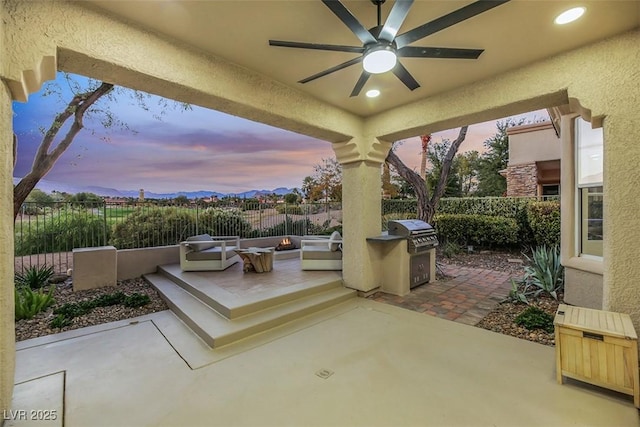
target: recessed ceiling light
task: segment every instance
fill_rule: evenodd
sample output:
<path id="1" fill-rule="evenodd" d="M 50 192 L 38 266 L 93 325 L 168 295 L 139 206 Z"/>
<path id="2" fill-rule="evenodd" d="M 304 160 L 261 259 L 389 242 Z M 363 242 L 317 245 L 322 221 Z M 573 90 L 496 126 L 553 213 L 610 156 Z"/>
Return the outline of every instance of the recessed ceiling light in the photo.
<path id="1" fill-rule="evenodd" d="M 366 95 L 367 97 L 372 98 L 378 97 L 380 95 L 380 91 L 376 89 L 373 89 L 368 91 L 367 90 Z"/>
<path id="2" fill-rule="evenodd" d="M 583 7 L 575 7 L 564 12 L 559 15 L 555 18 L 554 22 L 559 25 L 563 25 L 574 21 L 580 18 L 584 13 L 586 9 Z"/>

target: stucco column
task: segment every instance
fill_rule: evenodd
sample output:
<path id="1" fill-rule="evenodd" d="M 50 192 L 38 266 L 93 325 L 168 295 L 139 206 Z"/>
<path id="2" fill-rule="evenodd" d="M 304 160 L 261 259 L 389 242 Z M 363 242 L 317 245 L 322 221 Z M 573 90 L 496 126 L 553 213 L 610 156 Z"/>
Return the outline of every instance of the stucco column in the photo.
<path id="1" fill-rule="evenodd" d="M 14 293 L 14 280 L 13 249 L 14 245 L 13 222 L 13 183 L 12 179 L 13 165 L 13 159 L 12 100 L 5 82 L 0 82 L 0 242 L 3 242 L 0 246 L 0 410 L 8 410 L 11 404 L 14 380 L 15 358 Z"/>
<path id="2" fill-rule="evenodd" d="M 640 162 L 640 125 L 638 121 L 637 103 L 640 99 L 636 93 L 635 98 L 627 94 L 627 108 L 620 109 L 605 118 L 604 123 L 604 237 L 603 246 L 604 262 L 603 307 L 607 310 L 629 313 L 633 319 L 636 329 L 640 329 L 640 286 L 638 272 L 638 242 L 640 238 L 640 228 L 637 216 L 640 208 L 638 193 L 640 186 L 640 174 L 637 169 Z"/>
<path id="3" fill-rule="evenodd" d="M 381 166 L 391 146 L 372 137 L 356 138 L 344 144 L 333 144 L 337 159 L 342 165 L 342 198 L 343 220 L 343 279 L 345 286 L 363 292 L 367 292 L 379 287 L 381 283 L 381 257 L 378 246 L 367 244 L 366 238 L 381 234 Z"/>

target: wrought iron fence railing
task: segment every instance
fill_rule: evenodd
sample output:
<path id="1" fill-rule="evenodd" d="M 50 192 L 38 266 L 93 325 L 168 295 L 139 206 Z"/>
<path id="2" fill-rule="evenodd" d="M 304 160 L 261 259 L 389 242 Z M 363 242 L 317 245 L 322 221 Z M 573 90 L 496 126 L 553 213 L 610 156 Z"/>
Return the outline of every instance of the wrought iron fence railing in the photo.
<path id="1" fill-rule="evenodd" d="M 66 271 L 72 264 L 72 249 L 108 245 L 112 245 L 119 249 L 141 248 L 176 244 L 192 235 L 207 233 L 211 235 L 238 235 L 242 238 L 251 238 L 286 235 L 324 234 L 341 225 L 342 221 L 342 203 L 323 203 L 299 204 L 243 202 L 208 205 L 172 205 L 165 202 L 102 203 L 98 202 L 82 203 L 52 203 L 46 204 L 29 202 L 24 204 L 15 222 L 15 243 L 16 271 L 21 271 L 33 264 L 55 265 L 56 271 Z"/>
<path id="2" fill-rule="evenodd" d="M 82 203 L 58 202 L 46 204 L 31 202 L 24 204 L 15 222 L 15 271 L 22 271 L 31 265 L 53 265 L 57 271 L 65 271 L 72 266 L 72 249 L 111 245 L 119 249 L 141 248 L 176 244 L 192 235 L 207 233 L 211 235 L 238 235 L 242 238 L 251 238 L 286 235 L 324 234 L 342 226 L 342 207 L 341 202 L 296 204 L 240 201 L 230 203 L 174 205 L 162 202 L 132 202 L 114 203 L 94 202 Z M 438 208 L 438 213 L 478 213 L 508 216 L 516 215 L 529 203 L 539 198 L 501 198 L 442 198 Z M 382 230 L 386 229 L 388 220 L 416 218 L 417 205 L 414 200 L 382 200 Z"/>

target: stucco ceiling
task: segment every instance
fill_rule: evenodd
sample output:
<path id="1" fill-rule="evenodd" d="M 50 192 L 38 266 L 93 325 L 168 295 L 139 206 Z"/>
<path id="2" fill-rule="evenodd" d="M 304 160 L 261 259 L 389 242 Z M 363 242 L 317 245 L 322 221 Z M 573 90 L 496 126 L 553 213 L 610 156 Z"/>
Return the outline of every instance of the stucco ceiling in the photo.
<path id="1" fill-rule="evenodd" d="M 401 58 L 401 62 L 422 86 L 411 92 L 391 73 L 371 76 L 359 97 L 348 97 L 363 69 L 360 63 L 305 84 L 299 84 L 299 80 L 356 57 L 351 53 L 286 48 L 269 46 L 268 39 L 361 46 L 361 42 L 320 0 L 298 1 L 179 1 L 175 0 L 121 1 L 88 0 L 92 5 L 135 24 L 260 73 L 360 116 L 367 116 L 481 80 L 568 50 L 640 27 L 640 1 L 607 0 L 558 0 L 550 1 L 514 0 L 413 43 L 412 46 L 425 46 L 485 49 L 478 60 Z M 472 3 L 468 0 L 417 0 L 412 6 L 399 34 Z M 366 28 L 376 26 L 376 7 L 368 0 L 344 0 L 344 4 Z M 553 20 L 561 11 L 578 5 L 586 6 L 587 11 L 579 21 L 563 26 L 554 25 Z M 368 99 L 363 92 L 375 87 L 382 92 L 378 98 Z M 382 7 L 383 23 L 394 1 L 388 0 Z"/>

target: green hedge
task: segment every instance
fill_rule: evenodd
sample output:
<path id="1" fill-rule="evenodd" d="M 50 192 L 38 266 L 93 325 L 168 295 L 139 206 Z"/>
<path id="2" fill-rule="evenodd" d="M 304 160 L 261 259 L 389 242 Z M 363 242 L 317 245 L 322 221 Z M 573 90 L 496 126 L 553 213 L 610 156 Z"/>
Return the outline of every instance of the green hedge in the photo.
<path id="1" fill-rule="evenodd" d="M 556 201 L 542 201 L 540 202 L 534 202 L 528 205 L 527 210 L 527 216 L 528 222 L 532 230 L 533 240 L 536 246 L 546 245 L 547 247 L 560 246 L 561 225 L 560 210 L 560 203 Z"/>
<path id="2" fill-rule="evenodd" d="M 63 210 L 50 217 L 42 218 L 42 223 L 31 226 L 27 230 L 22 230 L 18 227 L 15 233 L 21 233 L 20 237 L 16 236 L 15 251 L 16 256 L 54 252 L 65 252 L 70 251 L 74 248 L 80 248 L 104 245 L 108 238 L 108 231 L 103 218 L 85 211 Z"/>
<path id="3" fill-rule="evenodd" d="M 215 236 L 239 236 L 242 238 L 248 237 L 252 230 L 252 226 L 243 216 L 240 210 L 232 209 L 209 208 L 199 215 L 199 229 L 198 233 L 206 233 Z"/>
<path id="4" fill-rule="evenodd" d="M 482 247 L 511 246 L 518 243 L 518 236 L 519 228 L 515 219 L 497 216 L 457 214 L 436 214 L 434 221 L 440 241 L 454 243 L 462 245 L 473 245 Z"/>
<path id="5" fill-rule="evenodd" d="M 195 233 L 195 218 L 191 213 L 185 210 L 176 208 L 148 209 L 137 208 L 121 223 L 115 224 L 110 244 L 119 249 L 128 249 L 170 245 L 177 244 Z"/>
<path id="6" fill-rule="evenodd" d="M 276 211 L 278 214 L 299 215 L 304 215 L 304 213 L 302 207 L 298 205 L 288 204 L 280 204 L 276 205 Z"/>

